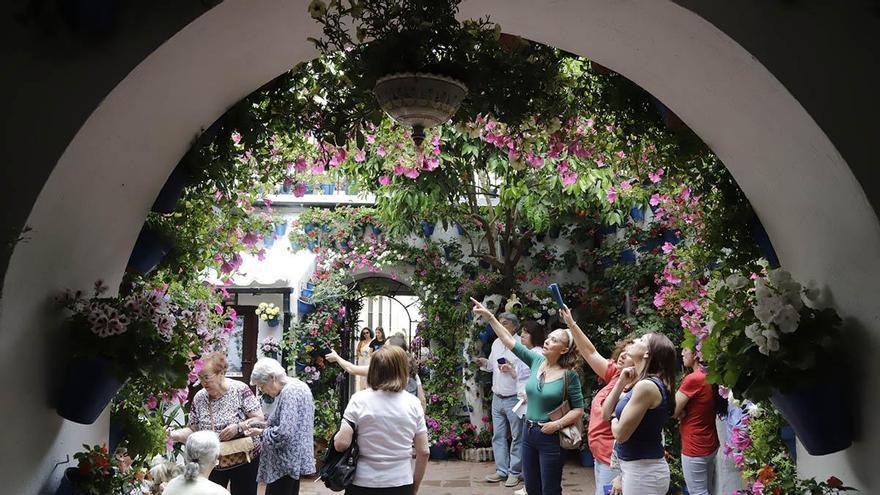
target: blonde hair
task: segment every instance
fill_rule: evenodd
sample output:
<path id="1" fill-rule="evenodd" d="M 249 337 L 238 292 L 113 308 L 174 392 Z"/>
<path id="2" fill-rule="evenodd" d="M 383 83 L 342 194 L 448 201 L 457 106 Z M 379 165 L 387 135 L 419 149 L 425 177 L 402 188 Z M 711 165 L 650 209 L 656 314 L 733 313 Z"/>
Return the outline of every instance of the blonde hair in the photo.
<path id="1" fill-rule="evenodd" d="M 567 351 L 559 356 L 557 363 L 559 366 L 565 369 L 571 369 L 575 367 L 581 355 L 575 350 L 574 345 L 573 337 L 570 330 L 566 328 L 560 328 L 553 331 L 561 331 L 566 337 L 567 341 Z"/>
<path id="2" fill-rule="evenodd" d="M 404 390 L 408 381 L 408 361 L 406 352 L 402 348 L 392 345 L 383 347 L 374 353 L 370 361 L 367 376 L 367 383 L 369 387 L 375 390 L 379 390 L 397 392 Z"/>

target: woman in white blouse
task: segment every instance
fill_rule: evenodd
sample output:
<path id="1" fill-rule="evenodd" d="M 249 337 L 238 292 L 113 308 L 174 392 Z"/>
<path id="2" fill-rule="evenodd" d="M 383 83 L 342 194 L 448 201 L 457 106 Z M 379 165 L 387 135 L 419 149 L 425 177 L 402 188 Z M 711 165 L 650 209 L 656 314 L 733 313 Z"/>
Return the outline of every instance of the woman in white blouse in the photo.
<path id="1" fill-rule="evenodd" d="M 350 446 L 356 428 L 360 455 L 353 483 L 346 490 L 346 495 L 415 495 L 418 491 L 429 457 L 428 441 L 424 413 L 418 399 L 405 391 L 408 380 L 408 355 L 398 346 L 384 346 L 372 355 L 367 378 L 369 388 L 355 394 L 348 403 L 339 432 L 334 439 L 334 446 L 337 451 L 343 451 Z M 415 445 L 416 460 L 414 469 L 411 462 L 413 445 Z"/>

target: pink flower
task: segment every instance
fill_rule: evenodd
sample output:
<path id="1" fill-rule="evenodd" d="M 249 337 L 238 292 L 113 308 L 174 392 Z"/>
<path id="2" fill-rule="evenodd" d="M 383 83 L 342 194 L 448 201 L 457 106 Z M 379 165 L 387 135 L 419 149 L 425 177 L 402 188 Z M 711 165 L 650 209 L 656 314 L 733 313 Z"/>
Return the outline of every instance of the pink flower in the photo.
<path id="1" fill-rule="evenodd" d="M 318 175 L 324 173 L 324 171 L 325 167 L 323 162 L 317 161 L 312 164 L 311 169 L 311 173 L 314 175 Z"/>
<path id="2" fill-rule="evenodd" d="M 264 261 L 265 259 L 266 252 L 265 248 L 261 248 L 256 254 L 257 257 L 259 261 Z"/>
<path id="3" fill-rule="evenodd" d="M 158 406 L 158 399 L 154 396 L 150 396 L 147 401 L 145 405 L 145 407 L 149 410 L 155 410 Z"/>
<path id="4" fill-rule="evenodd" d="M 403 175 L 411 179 L 416 179 L 420 174 L 419 170 L 416 168 L 406 168 Z"/>
<path id="5" fill-rule="evenodd" d="M 569 171 L 562 174 L 562 181 L 563 185 L 571 185 L 575 183 L 578 177 L 576 173 L 572 172 Z"/>
<path id="6" fill-rule="evenodd" d="M 372 144 L 375 142 L 376 136 L 373 134 L 367 134 L 366 137 L 366 141 L 371 144 Z"/>
<path id="7" fill-rule="evenodd" d="M 386 155 L 386 151 L 383 145 L 379 145 L 376 152 L 378 155 L 383 157 Z"/>
<path id="8" fill-rule="evenodd" d="M 214 308 L 214 312 L 219 315 L 221 315 L 224 313 L 224 309 L 222 305 L 218 303 L 215 303 Z"/>
<path id="9" fill-rule="evenodd" d="M 656 183 L 660 181 L 662 176 L 664 175 L 664 171 L 662 168 L 658 168 L 655 172 L 651 173 L 648 174 L 649 178 L 649 179 L 652 183 Z"/>
<path id="10" fill-rule="evenodd" d="M 545 160 L 541 156 L 529 153 L 526 159 L 530 164 L 534 168 L 539 168 L 543 166 Z"/>
<path id="11" fill-rule="evenodd" d="M 435 158 L 431 158 L 426 160 L 423 166 L 424 170 L 428 171 L 432 171 L 438 168 L 439 166 L 439 159 Z"/>
<path id="12" fill-rule="evenodd" d="M 699 305 L 695 300 L 691 299 L 684 299 L 680 301 L 681 308 L 688 312 L 692 312 L 698 309 Z"/>
<path id="13" fill-rule="evenodd" d="M 660 292 L 659 292 L 657 293 L 656 293 L 653 300 L 653 304 L 658 308 L 662 307 L 665 303 L 664 294 Z"/>
<path id="14" fill-rule="evenodd" d="M 393 172 L 395 176 L 403 175 L 406 171 L 406 167 L 405 167 L 399 163 L 396 163 L 393 167 Z"/>
<path id="15" fill-rule="evenodd" d="M 618 196 L 618 192 L 616 188 L 614 186 L 610 186 L 607 193 L 607 201 L 610 203 L 614 203 Z"/>
<path id="16" fill-rule="evenodd" d="M 672 272 L 667 268 L 663 270 L 663 275 L 666 282 L 675 285 L 681 284 L 681 279 Z"/>
<path id="17" fill-rule="evenodd" d="M 661 196 L 656 193 L 651 196 L 649 200 L 649 204 L 652 206 L 656 206 L 660 204 L 661 202 Z"/>
<path id="18" fill-rule="evenodd" d="M 294 187 L 293 192 L 294 196 L 297 197 L 302 197 L 306 194 L 307 190 L 307 188 L 305 184 L 301 182 Z"/>
<path id="19" fill-rule="evenodd" d="M 235 144 L 239 144 L 239 143 L 241 140 L 241 135 L 237 132 L 233 132 L 231 136 L 232 140 Z"/>
<path id="20" fill-rule="evenodd" d="M 390 184 L 392 180 L 390 176 L 386 175 L 383 175 L 379 177 L 378 181 L 382 186 L 386 186 Z"/>
<path id="21" fill-rule="evenodd" d="M 675 248 L 675 246 L 669 242 L 665 242 L 662 246 L 662 250 L 665 254 L 669 254 L 673 252 Z"/>
<path id="22" fill-rule="evenodd" d="M 300 156 L 296 160 L 294 164 L 294 168 L 296 172 L 305 172 L 308 168 L 308 163 L 304 157 Z"/>
<path id="23" fill-rule="evenodd" d="M 364 162 L 366 159 L 366 153 L 363 149 L 358 149 L 355 154 L 354 158 L 355 162 L 360 163 Z"/>
<path id="24" fill-rule="evenodd" d="M 257 243 L 259 239 L 256 233 L 250 232 L 249 232 L 242 238 L 242 242 L 246 245 L 252 247 Z"/>

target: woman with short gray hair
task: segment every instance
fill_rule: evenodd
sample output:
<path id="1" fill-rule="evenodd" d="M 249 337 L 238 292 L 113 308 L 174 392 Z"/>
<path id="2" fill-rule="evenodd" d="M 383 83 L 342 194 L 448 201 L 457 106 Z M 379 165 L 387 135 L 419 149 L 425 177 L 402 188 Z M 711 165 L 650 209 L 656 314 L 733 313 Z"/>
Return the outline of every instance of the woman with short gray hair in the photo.
<path id="1" fill-rule="evenodd" d="M 220 449 L 220 443 L 217 434 L 211 431 L 197 431 L 188 436 L 184 451 L 184 473 L 171 480 L 163 491 L 163 495 L 230 495 L 226 489 L 208 479 L 217 462 Z"/>
<path id="2" fill-rule="evenodd" d="M 314 415 L 314 403 L 310 389 L 302 381 L 288 376 L 278 361 L 270 358 L 260 358 L 253 367 L 250 380 L 261 392 L 275 398 L 275 406 L 266 424 L 256 419 L 247 421 L 246 435 L 259 436 L 262 442 L 257 481 L 267 483 L 265 495 L 295 495 L 299 493 L 299 480 L 301 476 L 315 473 L 315 461 L 313 447 Z"/>

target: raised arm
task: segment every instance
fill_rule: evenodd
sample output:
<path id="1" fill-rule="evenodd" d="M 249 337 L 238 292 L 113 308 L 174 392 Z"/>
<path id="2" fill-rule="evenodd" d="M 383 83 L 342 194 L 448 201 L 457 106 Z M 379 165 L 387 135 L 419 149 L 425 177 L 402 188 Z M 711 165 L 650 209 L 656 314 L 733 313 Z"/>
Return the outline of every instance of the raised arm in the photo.
<path id="1" fill-rule="evenodd" d="M 506 348 L 512 349 L 516 343 L 515 339 L 511 334 L 497 319 L 487 308 L 473 298 L 469 298 L 474 305 L 471 311 L 475 314 L 483 317 L 490 325 L 499 339 Z"/>
<path id="2" fill-rule="evenodd" d="M 329 353 L 325 355 L 325 360 L 337 363 L 345 371 L 351 374 L 359 376 L 367 376 L 369 365 L 356 365 L 346 360 L 337 354 L 336 351 L 331 349 Z"/>
<path id="3" fill-rule="evenodd" d="M 574 320 L 568 307 L 562 307 L 559 312 L 572 334 L 576 346 L 579 352 L 597 376 L 604 378 L 607 372 L 608 366 L 608 360 L 598 352 L 594 345 Z"/>

